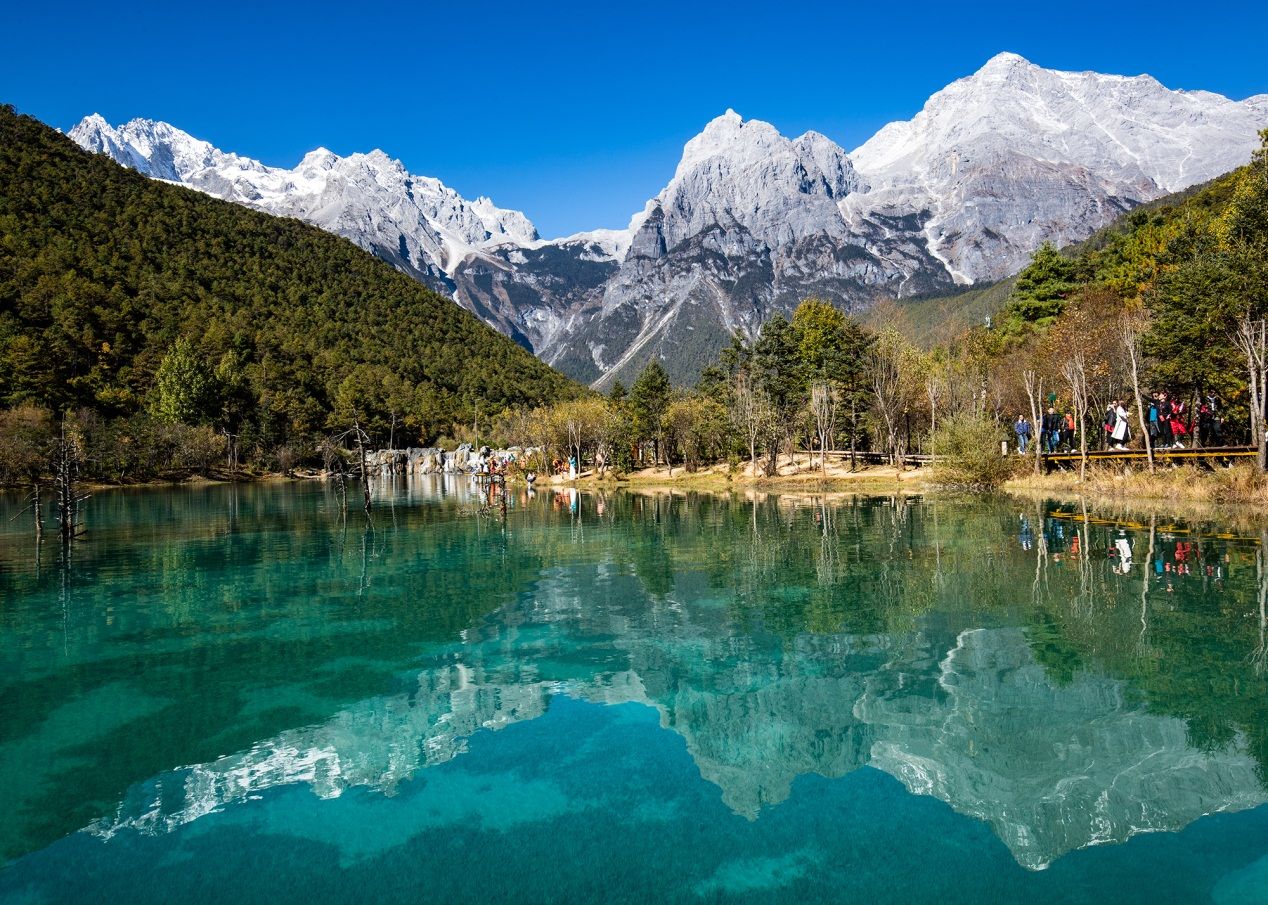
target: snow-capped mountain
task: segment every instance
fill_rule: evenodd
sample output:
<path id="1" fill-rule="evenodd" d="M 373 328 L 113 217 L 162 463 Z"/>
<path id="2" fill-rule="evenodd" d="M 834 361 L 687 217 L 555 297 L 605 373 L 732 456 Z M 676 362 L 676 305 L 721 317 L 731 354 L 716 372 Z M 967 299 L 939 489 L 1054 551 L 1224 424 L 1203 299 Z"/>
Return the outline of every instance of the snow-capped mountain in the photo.
<path id="1" fill-rule="evenodd" d="M 851 310 L 900 285 L 909 292 L 930 291 L 950 285 L 950 279 L 917 239 L 918 229 L 883 217 L 850 222 L 842 211 L 845 200 L 868 190 L 843 149 L 817 132 L 789 140 L 768 123 L 745 120 L 728 110 L 688 143 L 672 180 L 632 221 L 629 250 L 603 286 L 595 288 L 587 302 L 579 306 L 540 355 L 566 372 L 591 381 L 630 377 L 654 354 L 665 359 L 673 376 L 686 379 L 737 330 L 751 335 L 772 312 L 789 310 L 808 295 L 824 296 Z"/>
<path id="2" fill-rule="evenodd" d="M 1021 268 L 1039 243 L 1079 241 L 1136 205 L 1215 177 L 1246 162 L 1268 120 L 1268 94 L 1237 102 L 1209 92 L 1169 90 L 1152 78 L 1052 71 L 1005 52 L 931 97 L 913 120 L 889 124 L 851 154 L 815 131 L 790 140 L 769 124 L 726 112 L 688 142 L 672 180 L 621 230 L 603 230 L 543 241 L 523 213 L 498 209 L 486 197 L 470 203 L 435 179 L 413 175 L 380 151 L 341 158 L 320 148 L 289 171 L 223 152 L 166 124 L 137 119 L 115 130 L 98 116 L 87 117 L 69 135 L 80 144 L 142 172 L 280 215 L 296 216 L 345 236 L 453 298 L 569 375 L 599 385 L 632 375 L 656 355 L 677 379 L 690 380 L 736 329 L 751 335 L 765 319 L 814 294 L 853 311 L 884 297 L 905 297 L 1003 277 Z"/>
<path id="3" fill-rule="evenodd" d="M 152 177 L 185 185 L 277 215 L 296 217 L 346 237 L 435 288 L 452 293 L 453 285 L 449 275 L 464 256 L 501 243 L 529 244 L 539 239 L 533 225 L 521 212 L 497 208 L 487 197 L 470 202 L 435 178 L 408 174 L 403 164 L 379 150 L 341 157 L 322 147 L 309 153 L 292 169 L 270 167 L 252 159 L 225 152 L 165 123 L 136 118 L 116 129 L 95 113 L 81 121 L 68 135 L 82 147 L 111 156 L 115 160 Z"/>
<path id="4" fill-rule="evenodd" d="M 925 229 L 931 251 L 961 283 L 1000 279 L 1015 271 L 1044 240 L 1064 244 L 1080 240 L 1136 204 L 1204 182 L 1246 163 L 1257 142 L 1257 131 L 1268 124 L 1268 94 L 1237 102 L 1210 92 L 1171 91 L 1148 75 L 1133 77 L 1045 70 L 1012 53 L 1001 53 L 979 71 L 934 94 L 911 121 L 890 123 L 850 155 L 856 168 L 872 183 L 873 191 L 856 206 L 862 211 L 932 212 Z"/>

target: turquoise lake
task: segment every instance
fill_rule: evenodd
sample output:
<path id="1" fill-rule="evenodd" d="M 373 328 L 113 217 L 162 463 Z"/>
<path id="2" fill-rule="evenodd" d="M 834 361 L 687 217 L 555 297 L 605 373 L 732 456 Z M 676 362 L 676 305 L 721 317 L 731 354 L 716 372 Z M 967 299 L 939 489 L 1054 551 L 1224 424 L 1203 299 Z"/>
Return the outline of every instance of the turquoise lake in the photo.
<path id="1" fill-rule="evenodd" d="M 1121 522 L 1076 506 L 998 499 L 512 492 L 505 515 L 482 507 L 466 478 L 381 482 L 372 524 L 317 482 L 102 491 L 86 502 L 88 534 L 66 557 L 51 532 L 39 554 L 17 495 L 0 499 L 0 902 L 453 902 L 1268 903 L 1268 579 L 1259 528 L 1215 523 Z"/>

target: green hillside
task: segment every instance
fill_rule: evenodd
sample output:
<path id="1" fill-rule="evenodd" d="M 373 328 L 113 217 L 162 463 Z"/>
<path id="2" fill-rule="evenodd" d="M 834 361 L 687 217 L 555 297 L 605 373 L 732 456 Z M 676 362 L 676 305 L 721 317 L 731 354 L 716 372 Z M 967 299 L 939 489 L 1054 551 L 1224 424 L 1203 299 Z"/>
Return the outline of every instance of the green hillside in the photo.
<path id="1" fill-rule="evenodd" d="M 1014 277 L 998 282 L 964 289 L 954 293 L 881 301 L 858 316 L 861 323 L 874 331 L 892 327 L 914 344 L 925 349 L 949 343 L 968 330 L 985 324 L 988 319 L 994 319 L 1007 304 L 1015 281 Z"/>
<path id="2" fill-rule="evenodd" d="M 578 393 L 581 389 L 467 312 L 347 241 L 292 219 L 277 218 L 144 177 L 80 148 L 54 130 L 7 107 L 0 107 L 0 406 L 32 403 L 58 411 L 85 408 L 110 418 L 148 411 L 161 418 L 235 431 L 261 446 L 309 440 L 345 423 L 353 413 L 382 432 L 395 423 L 397 441 L 429 440 L 513 405 L 529 405 Z"/>

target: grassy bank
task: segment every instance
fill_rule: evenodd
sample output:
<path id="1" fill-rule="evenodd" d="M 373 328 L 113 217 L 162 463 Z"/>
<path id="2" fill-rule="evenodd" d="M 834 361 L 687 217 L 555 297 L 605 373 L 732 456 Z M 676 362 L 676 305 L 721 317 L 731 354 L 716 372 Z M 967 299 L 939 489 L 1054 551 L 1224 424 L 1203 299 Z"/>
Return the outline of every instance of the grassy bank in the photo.
<path id="1" fill-rule="evenodd" d="M 1016 477 L 1005 484 L 1004 489 L 1012 495 L 1034 499 L 1056 499 L 1093 507 L 1099 514 L 1144 523 L 1158 519 L 1181 519 L 1192 524 L 1211 522 L 1248 530 L 1262 526 L 1268 518 L 1268 481 L 1256 474 L 1251 466 L 1238 466 L 1207 471 L 1189 466 L 1160 468 L 1154 475 L 1145 470 L 1124 470 L 1107 467 L 1089 468 L 1087 482 L 1079 482 L 1077 471 Z"/>

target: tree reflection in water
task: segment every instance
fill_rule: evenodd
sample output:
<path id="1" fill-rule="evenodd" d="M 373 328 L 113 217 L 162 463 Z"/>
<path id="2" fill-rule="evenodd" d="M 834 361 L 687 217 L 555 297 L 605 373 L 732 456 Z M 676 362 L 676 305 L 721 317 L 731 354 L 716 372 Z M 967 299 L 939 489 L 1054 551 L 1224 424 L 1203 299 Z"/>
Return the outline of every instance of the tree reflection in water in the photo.
<path id="1" fill-rule="evenodd" d="M 124 827 L 162 833 L 283 784 L 305 784 L 324 797 L 361 785 L 389 794 L 418 771 L 463 756 L 472 734 L 540 717 L 557 694 L 602 703 L 636 702 L 656 709 L 733 811 L 753 819 L 787 798 L 798 775 L 842 776 L 867 765 L 990 825 L 1021 865 L 1038 869 L 1070 850 L 1262 803 L 1268 748 L 1264 539 L 1202 525 L 1120 524 L 1080 507 L 998 500 L 879 498 L 836 500 L 818 496 L 509 492 L 505 522 L 470 516 L 471 494 L 459 481 L 381 487 L 389 512 L 346 558 L 346 527 L 336 503 L 320 488 L 239 488 L 94 497 L 96 539 L 58 576 L 21 565 L 30 548 L 3 536 L 0 591 L 19 604 L 4 613 L 6 728 L 0 743 L 9 855 L 36 848 L 81 825 L 107 838 Z M 66 701 L 97 695 L 114 712 L 93 737 L 51 728 Z M 47 602 L 66 604 L 59 624 Z"/>

